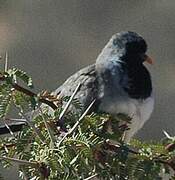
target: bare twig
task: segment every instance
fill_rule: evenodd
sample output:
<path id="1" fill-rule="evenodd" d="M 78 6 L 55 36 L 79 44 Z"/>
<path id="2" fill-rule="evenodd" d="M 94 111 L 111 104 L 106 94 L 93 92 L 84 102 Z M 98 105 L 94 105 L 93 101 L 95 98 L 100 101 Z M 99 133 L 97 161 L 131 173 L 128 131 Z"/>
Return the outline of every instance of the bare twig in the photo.
<path id="1" fill-rule="evenodd" d="M 21 164 L 24 165 L 28 165 L 34 167 L 38 167 L 39 165 L 39 163 L 37 162 L 32 162 L 24 160 L 22 160 L 14 158 L 4 156 L 0 156 L 0 159 L 11 161 L 15 163 Z"/>
<path id="2" fill-rule="evenodd" d="M 71 129 L 68 133 L 71 134 L 75 131 L 77 127 L 85 116 L 86 116 L 89 111 L 95 102 L 97 100 L 93 100 L 92 102 L 81 116 L 79 119 Z"/>
<path id="3" fill-rule="evenodd" d="M 22 92 L 27 95 L 31 97 L 37 97 L 37 94 L 21 86 L 16 83 L 11 83 L 12 87 L 16 90 Z M 51 108 L 55 110 L 56 108 L 57 110 L 57 106 L 52 102 L 44 98 L 39 98 L 39 101 L 42 103 L 46 104 L 51 107 Z M 0 81 L 5 81 L 6 79 L 6 77 L 4 76 L 0 76 Z"/>
<path id="4" fill-rule="evenodd" d="M 4 120 L 9 121 L 22 122 L 27 123 L 26 119 L 21 119 L 11 118 L 7 118 Z"/>
<path id="5" fill-rule="evenodd" d="M 12 136 L 16 138 L 14 134 L 8 125 L 5 121 L 4 117 L 3 120 L 3 121 L 6 127 L 10 133 L 11 135 Z"/>
<path id="6" fill-rule="evenodd" d="M 8 53 L 6 51 L 5 56 L 5 62 L 4 71 L 7 72 L 8 68 Z"/>
<path id="7" fill-rule="evenodd" d="M 61 113 L 59 117 L 59 120 L 63 118 L 64 115 L 68 109 L 72 101 L 80 87 L 81 83 L 78 84 L 78 85 L 71 96 L 65 107 Z"/>
<path id="8" fill-rule="evenodd" d="M 98 174 L 95 174 L 91 176 L 84 179 L 85 180 L 90 180 L 98 176 Z"/>
<path id="9" fill-rule="evenodd" d="M 37 97 L 37 94 L 27 89 L 22 87 L 16 83 L 13 83 L 12 85 L 14 89 L 19 90 L 17 91 L 23 92 L 23 93 L 32 97 Z M 51 108 L 55 110 L 56 108 L 57 110 L 57 106 L 52 102 L 46 99 L 42 98 L 40 98 L 39 101 L 46 104 L 51 107 Z"/>
<path id="10" fill-rule="evenodd" d="M 81 116 L 79 119 L 74 125 L 63 137 L 59 142 L 58 147 L 60 146 L 63 141 L 64 141 L 66 137 L 72 134 L 76 129 L 82 120 L 87 114 L 95 102 L 97 100 L 93 100 L 92 102 Z"/>

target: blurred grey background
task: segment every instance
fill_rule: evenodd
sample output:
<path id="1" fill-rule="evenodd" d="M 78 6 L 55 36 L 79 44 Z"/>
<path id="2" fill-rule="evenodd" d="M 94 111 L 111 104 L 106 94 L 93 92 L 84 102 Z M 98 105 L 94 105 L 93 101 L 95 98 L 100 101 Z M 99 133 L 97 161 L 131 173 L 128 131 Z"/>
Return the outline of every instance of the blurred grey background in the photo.
<path id="1" fill-rule="evenodd" d="M 147 66 L 151 72 L 153 81 L 156 99 L 155 109 L 150 121 L 146 123 L 144 127 L 137 135 L 138 138 L 142 138 L 146 140 L 152 140 L 159 139 L 164 136 L 162 132 L 163 129 L 175 136 L 175 115 L 174 111 L 175 103 L 175 14 L 175 0 L 114 0 L 51 0 L 20 0 L 16 1 L 12 0 L 0 0 L 0 52 L 2 56 L 8 50 L 9 58 L 9 65 L 18 67 L 26 71 L 33 77 L 35 85 L 35 92 L 44 89 L 55 90 L 68 77 L 79 69 L 89 64 L 94 62 L 97 56 L 105 44 L 114 33 L 124 30 L 129 30 L 138 32 L 147 40 L 149 47 L 148 54 L 156 60 L 154 66 Z"/>

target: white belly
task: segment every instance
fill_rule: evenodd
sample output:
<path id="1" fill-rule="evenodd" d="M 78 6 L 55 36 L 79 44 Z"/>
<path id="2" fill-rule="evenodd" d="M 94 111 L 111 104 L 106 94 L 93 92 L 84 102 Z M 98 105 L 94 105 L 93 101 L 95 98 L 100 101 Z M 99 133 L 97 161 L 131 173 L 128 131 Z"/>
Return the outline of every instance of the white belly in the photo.
<path id="1" fill-rule="evenodd" d="M 138 99 L 139 100 L 128 98 L 127 96 L 125 99 L 123 98 L 112 99 L 111 100 L 107 99 L 106 101 L 104 98 L 100 106 L 100 110 L 105 111 L 103 112 L 109 113 L 114 115 L 119 113 L 123 113 L 128 115 L 128 116 L 132 118 L 131 124 L 129 126 L 130 130 L 126 131 L 125 141 L 128 142 L 133 135 L 140 129 L 149 118 L 153 110 L 154 104 L 154 100 L 153 96 L 150 97 L 144 100 Z"/>

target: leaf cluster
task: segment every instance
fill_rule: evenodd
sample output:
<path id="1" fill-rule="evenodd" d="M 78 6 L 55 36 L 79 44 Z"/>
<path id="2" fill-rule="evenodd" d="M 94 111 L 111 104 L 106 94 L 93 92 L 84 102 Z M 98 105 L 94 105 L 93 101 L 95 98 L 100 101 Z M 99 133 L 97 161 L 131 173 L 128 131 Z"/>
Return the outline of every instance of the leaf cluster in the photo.
<path id="1" fill-rule="evenodd" d="M 65 97 L 60 99 L 48 92 L 45 92 L 36 94 L 28 90 L 33 87 L 32 80 L 26 73 L 18 69 L 14 68 L 1 74 L 0 95 L 0 115 L 2 122 L 6 122 L 6 119 L 14 119 L 8 117 L 9 111 L 14 108 L 18 110 L 19 118 L 25 122 L 20 132 L 13 133 L 7 124 L 12 136 L 4 137 L 0 137 L 0 160 L 4 167 L 8 167 L 15 162 L 19 165 L 19 176 L 23 179 L 50 179 L 71 180 L 84 179 L 86 180 L 95 178 L 102 179 L 139 179 L 151 180 L 154 179 L 162 179 L 161 174 L 170 174 L 170 170 L 175 169 L 175 147 L 173 138 L 168 138 L 160 142 L 153 142 L 147 143 L 136 140 L 132 140 L 131 144 L 126 144 L 123 139 L 125 133 L 128 129 L 128 125 L 132 120 L 124 114 L 119 114 L 115 118 L 108 114 L 97 114 L 93 113 L 89 115 L 82 116 L 67 110 L 60 120 L 60 114 L 64 109 L 62 104 L 67 103 L 71 97 Z M 41 106 L 41 99 L 48 104 L 54 104 L 52 111 L 49 106 Z M 71 103 L 77 108 L 81 108 L 81 106 L 75 98 Z M 18 83 L 22 81 L 26 87 L 28 87 L 27 91 Z M 28 116 L 26 112 L 33 110 Z M 172 174 L 172 179 L 175 178 Z"/>

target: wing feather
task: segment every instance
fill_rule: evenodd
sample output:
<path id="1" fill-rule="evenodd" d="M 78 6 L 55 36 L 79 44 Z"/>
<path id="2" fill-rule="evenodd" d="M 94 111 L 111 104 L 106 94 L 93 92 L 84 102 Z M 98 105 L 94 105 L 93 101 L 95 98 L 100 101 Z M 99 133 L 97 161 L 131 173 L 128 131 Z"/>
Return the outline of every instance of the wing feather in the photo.
<path id="1" fill-rule="evenodd" d="M 59 94 L 60 97 L 71 96 L 78 85 L 80 82 L 81 84 L 81 85 L 75 97 L 81 104 L 84 110 L 94 99 L 97 99 L 98 95 L 98 84 L 97 77 L 95 69 L 95 64 L 93 64 L 82 69 L 71 76 L 63 83 L 64 84 L 57 89 L 56 89 L 55 93 L 58 94 Z"/>

